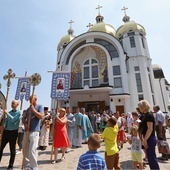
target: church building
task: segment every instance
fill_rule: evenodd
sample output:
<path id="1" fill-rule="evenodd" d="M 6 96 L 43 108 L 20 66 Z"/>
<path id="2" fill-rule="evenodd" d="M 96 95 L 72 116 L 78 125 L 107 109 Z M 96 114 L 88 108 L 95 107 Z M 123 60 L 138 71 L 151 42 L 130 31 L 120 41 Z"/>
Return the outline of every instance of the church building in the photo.
<path id="1" fill-rule="evenodd" d="M 85 107 L 86 111 L 93 110 L 100 112 L 102 110 L 110 110 L 113 112 L 118 111 L 121 113 L 125 113 L 135 111 L 139 100 L 146 99 L 150 104 L 152 109 L 153 105 L 158 104 L 163 112 L 167 112 L 167 108 L 170 98 L 170 85 L 165 78 L 162 68 L 158 65 L 152 65 L 152 60 L 149 53 L 149 48 L 147 43 L 146 32 L 145 28 L 141 25 L 130 19 L 130 17 L 126 15 L 126 9 L 124 6 L 125 15 L 123 19 L 124 24 L 116 29 L 112 25 L 104 23 L 104 18 L 100 13 L 101 6 L 98 6 L 99 13 L 97 15 L 95 24 L 89 24 L 89 27 L 87 31 L 75 37 L 72 25 L 71 25 L 68 31 L 68 35 L 62 37 L 57 48 L 57 62 L 56 71 L 60 71 L 62 66 L 62 71 L 70 72 L 70 79 L 69 98 L 65 101 L 59 100 L 59 107 L 70 107 L 74 110 L 75 107 Z M 56 108 L 56 101 L 52 100 L 52 108 Z M 69 22 L 72 24 L 73 21 Z"/>

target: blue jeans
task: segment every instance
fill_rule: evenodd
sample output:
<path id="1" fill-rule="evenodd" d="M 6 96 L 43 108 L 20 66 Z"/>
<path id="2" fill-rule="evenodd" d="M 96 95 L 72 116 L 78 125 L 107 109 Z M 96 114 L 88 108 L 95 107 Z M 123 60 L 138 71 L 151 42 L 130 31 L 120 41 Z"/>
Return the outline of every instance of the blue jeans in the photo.
<path id="1" fill-rule="evenodd" d="M 160 169 L 156 158 L 155 145 L 156 147 L 157 140 L 155 136 L 151 135 L 148 139 L 147 141 L 148 147 L 148 149 L 146 149 L 147 156 L 149 165 L 151 170 L 158 170 Z"/>

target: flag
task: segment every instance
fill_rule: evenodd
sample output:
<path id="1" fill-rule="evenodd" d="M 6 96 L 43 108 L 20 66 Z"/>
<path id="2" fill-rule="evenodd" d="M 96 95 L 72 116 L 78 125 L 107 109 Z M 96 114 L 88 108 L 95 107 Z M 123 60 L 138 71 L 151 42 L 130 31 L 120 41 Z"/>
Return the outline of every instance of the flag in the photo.
<path id="1" fill-rule="evenodd" d="M 25 96 L 25 98 L 28 102 L 30 95 L 30 77 L 21 77 L 23 78 L 19 78 L 18 81 L 16 93 L 15 98 L 17 100 L 21 99 L 19 100 L 23 100 Z"/>
<path id="2" fill-rule="evenodd" d="M 53 99 L 60 100 L 64 100 L 68 99 L 69 92 L 70 78 L 70 73 L 68 72 L 54 72 L 52 76 L 51 94 L 51 98 Z"/>

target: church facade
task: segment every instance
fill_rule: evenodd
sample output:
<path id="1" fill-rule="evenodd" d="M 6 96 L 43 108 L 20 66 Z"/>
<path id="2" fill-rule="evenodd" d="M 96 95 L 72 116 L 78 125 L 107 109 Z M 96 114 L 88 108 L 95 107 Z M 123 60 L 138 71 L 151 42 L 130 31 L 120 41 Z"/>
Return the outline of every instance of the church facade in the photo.
<path id="1" fill-rule="evenodd" d="M 166 105 L 168 105 L 170 96 L 170 86 L 164 76 L 163 71 L 159 65 L 152 65 L 152 61 L 149 52 L 149 48 L 147 43 L 145 27 L 129 19 L 131 18 L 125 14 L 123 18 L 124 24 L 117 29 L 115 29 L 112 25 L 104 23 L 104 18 L 99 12 L 94 25 L 89 25 L 88 31 L 77 36 L 72 35 L 74 32 L 71 25 L 66 36 L 62 37 L 58 45 L 57 52 L 58 50 L 56 71 L 60 71 L 62 66 L 62 71 L 70 72 L 71 77 L 68 100 L 65 101 L 59 100 L 59 107 L 70 107 L 73 109 L 76 107 L 85 107 L 86 111 L 94 110 L 99 112 L 104 109 L 109 110 L 113 112 L 118 111 L 121 113 L 131 112 L 135 110 L 139 100 L 146 99 L 151 104 L 151 108 L 154 104 L 159 104 L 163 112 L 167 111 Z M 56 101 L 52 100 L 52 108 L 56 108 Z"/>

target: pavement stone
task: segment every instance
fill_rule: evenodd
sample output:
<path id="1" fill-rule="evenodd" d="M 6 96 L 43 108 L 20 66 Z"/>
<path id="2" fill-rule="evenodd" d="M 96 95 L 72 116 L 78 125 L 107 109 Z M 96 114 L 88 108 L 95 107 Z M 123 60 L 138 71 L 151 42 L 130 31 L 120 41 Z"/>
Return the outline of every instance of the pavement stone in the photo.
<path id="1" fill-rule="evenodd" d="M 78 164 L 78 160 L 81 154 L 85 153 L 88 149 L 87 144 L 83 144 L 82 147 L 83 148 L 78 148 L 74 149 L 70 152 L 65 155 L 66 158 L 61 162 L 54 164 L 51 163 L 50 158 L 51 150 L 51 146 L 48 146 L 46 150 L 44 151 L 39 151 L 38 154 L 39 154 L 38 158 L 39 170 L 57 170 L 55 169 L 62 170 L 76 170 L 77 164 Z M 123 147 L 124 148 L 120 150 L 120 161 L 122 170 L 131 170 L 132 168 L 131 156 L 130 151 L 130 144 L 126 143 L 125 143 Z M 6 170 L 9 160 L 9 147 L 8 144 L 4 150 L 4 152 L 0 165 L 0 170 Z M 21 169 L 22 159 L 22 154 L 17 154 L 19 155 L 16 155 L 14 166 L 14 170 L 19 170 Z M 170 159 L 167 161 L 162 161 L 158 160 L 159 165 L 161 170 L 169 170 L 170 168 Z M 101 146 L 98 151 L 103 155 L 104 155 L 104 143 L 102 143 Z M 168 129 L 166 133 L 167 135 L 167 140 L 170 146 L 170 135 L 168 131 Z M 158 153 L 158 150 L 156 146 L 157 157 L 161 156 L 162 155 Z M 149 170 L 149 165 L 147 165 L 145 169 L 145 170 Z M 58 158 L 58 159 L 61 158 L 61 153 L 59 153 Z"/>

